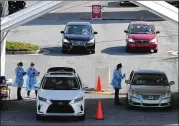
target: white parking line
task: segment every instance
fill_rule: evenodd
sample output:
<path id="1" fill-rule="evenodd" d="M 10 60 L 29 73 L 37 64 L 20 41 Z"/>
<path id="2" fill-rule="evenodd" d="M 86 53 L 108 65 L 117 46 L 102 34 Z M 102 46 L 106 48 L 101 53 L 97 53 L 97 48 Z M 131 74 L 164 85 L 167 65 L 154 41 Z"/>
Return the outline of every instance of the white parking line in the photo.
<path id="1" fill-rule="evenodd" d="M 169 54 L 176 56 L 178 56 L 178 52 L 174 51 L 168 51 Z"/>

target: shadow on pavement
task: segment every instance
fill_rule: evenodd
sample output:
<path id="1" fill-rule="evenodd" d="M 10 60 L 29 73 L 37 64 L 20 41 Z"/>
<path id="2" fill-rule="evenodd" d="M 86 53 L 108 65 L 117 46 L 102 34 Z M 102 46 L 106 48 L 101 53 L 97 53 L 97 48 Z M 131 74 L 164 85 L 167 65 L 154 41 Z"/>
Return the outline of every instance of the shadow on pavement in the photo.
<path id="1" fill-rule="evenodd" d="M 45 47 L 47 48 L 42 48 L 51 52 L 49 54 L 45 54 L 45 55 L 52 56 L 69 56 L 67 57 L 72 56 L 78 56 L 89 55 L 87 52 L 83 51 L 72 51 L 66 54 L 62 53 L 61 51 L 62 47 Z"/>
<path id="2" fill-rule="evenodd" d="M 95 121 L 94 122 L 95 125 L 96 118 L 95 120 L 96 114 L 98 101 L 101 100 L 103 110 L 104 120 L 104 121 L 115 120 L 119 121 L 122 120 L 124 124 L 125 122 L 133 124 L 133 121 L 145 121 L 140 117 L 145 117 L 145 119 L 150 118 L 154 118 L 155 120 L 159 120 L 162 118 L 167 118 L 167 120 L 171 113 L 171 115 L 175 117 L 175 112 L 177 117 L 177 112 L 179 103 L 178 96 L 178 92 L 174 93 L 173 94 L 173 106 L 172 110 L 156 108 L 144 108 L 146 109 L 138 108 L 134 108 L 129 110 L 126 108 L 127 102 L 127 101 L 126 97 L 122 97 L 120 98 L 122 105 L 118 106 L 116 106 L 112 103 L 114 103 L 114 99 L 112 98 L 106 98 L 86 99 L 86 120 L 81 122 Z M 9 116 L 15 116 L 17 117 L 13 119 L 24 117 L 22 119 L 29 118 L 28 116 L 31 116 L 31 121 L 36 121 L 36 101 L 34 100 L 23 100 L 21 101 L 7 101 L 7 105 L 9 109 L 9 110 L 3 112 L 3 113 L 14 112 Z M 70 117 L 51 117 L 49 118 L 43 118 L 45 119 L 41 122 L 45 122 L 49 124 L 53 122 L 67 123 L 78 122 L 78 118 Z M 175 124 L 179 121 L 175 119 L 167 123 Z M 7 114 L 2 114 L 2 120 L 6 118 Z M 159 122 L 163 124 L 165 123 L 163 122 Z"/>
<path id="3" fill-rule="evenodd" d="M 125 49 L 126 49 L 126 46 L 116 46 L 114 47 L 110 47 L 105 49 L 100 52 L 103 53 L 110 55 L 131 55 L 129 56 L 134 55 L 145 55 L 143 54 L 149 55 L 152 53 L 147 50 L 137 50 L 131 53 L 127 53 Z"/>
<path id="4" fill-rule="evenodd" d="M 155 21 L 161 21 L 165 20 L 156 15 L 151 13 L 150 12 L 145 10 L 133 11 L 126 11 L 118 10 L 115 12 L 103 12 L 103 19 L 109 21 L 103 21 L 99 20 L 89 21 L 90 22 L 93 24 L 104 24 L 104 22 L 107 23 L 127 23 L 132 22 L 129 20 L 138 20 Z M 91 20 L 91 12 L 61 12 L 57 13 L 49 13 L 30 22 L 24 25 L 24 26 L 37 25 L 63 25 L 67 23 L 68 21 L 73 20 Z M 119 20 L 117 21 L 112 21 L 114 20 Z M 88 10 L 91 11 L 91 10 L 92 9 Z M 43 20 L 46 19 L 48 20 Z"/>

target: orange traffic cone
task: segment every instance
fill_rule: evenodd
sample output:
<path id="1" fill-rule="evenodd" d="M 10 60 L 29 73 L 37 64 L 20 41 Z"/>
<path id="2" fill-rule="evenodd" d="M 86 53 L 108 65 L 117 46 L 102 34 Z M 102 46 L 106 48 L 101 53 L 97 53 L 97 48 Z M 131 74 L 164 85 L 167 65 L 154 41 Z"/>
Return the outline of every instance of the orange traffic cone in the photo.
<path id="1" fill-rule="evenodd" d="M 101 92 L 101 83 L 100 76 L 98 76 L 97 85 L 96 86 L 96 90 L 97 92 Z"/>
<path id="2" fill-rule="evenodd" d="M 103 120 L 104 119 L 103 114 L 102 105 L 100 100 L 99 99 L 98 104 L 96 116 L 96 120 Z"/>

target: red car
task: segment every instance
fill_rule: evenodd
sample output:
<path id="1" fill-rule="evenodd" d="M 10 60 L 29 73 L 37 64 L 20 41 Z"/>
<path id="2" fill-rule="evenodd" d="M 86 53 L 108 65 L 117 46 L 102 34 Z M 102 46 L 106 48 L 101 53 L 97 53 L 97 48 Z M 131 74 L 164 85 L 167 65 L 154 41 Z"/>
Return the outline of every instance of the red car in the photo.
<path id="1" fill-rule="evenodd" d="M 153 52 L 156 53 L 158 52 L 158 39 L 157 34 L 161 32 L 155 30 L 155 27 L 153 23 L 148 22 L 144 22 L 138 21 L 140 22 L 131 22 L 128 27 L 128 29 L 124 31 L 126 34 L 126 52 L 130 52 L 135 49 L 146 49 L 144 50 L 148 49 Z"/>

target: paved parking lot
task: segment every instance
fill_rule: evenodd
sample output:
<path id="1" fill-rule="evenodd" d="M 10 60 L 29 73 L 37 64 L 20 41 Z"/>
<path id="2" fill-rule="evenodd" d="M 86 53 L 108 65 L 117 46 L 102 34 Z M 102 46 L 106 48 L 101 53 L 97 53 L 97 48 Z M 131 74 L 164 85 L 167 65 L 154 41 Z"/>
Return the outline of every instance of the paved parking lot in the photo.
<path id="1" fill-rule="evenodd" d="M 95 87 L 96 81 L 95 79 L 96 75 L 95 70 L 97 66 L 106 65 L 111 68 L 111 73 L 120 61 L 123 65 L 123 71 L 127 74 L 127 78 L 133 68 L 149 67 L 150 68 L 158 68 L 166 72 L 170 80 L 174 80 L 176 83 L 172 88 L 173 91 L 177 92 L 178 88 L 178 57 L 172 55 L 167 51 L 178 51 L 178 26 L 166 21 L 155 21 L 154 23 L 157 29 L 161 32 L 159 35 L 159 52 L 156 54 L 146 53 L 125 53 L 125 39 L 126 37 L 123 31 L 127 28 L 130 20 L 106 20 L 98 21 L 84 20 L 91 22 L 95 31 L 98 31 L 96 46 L 96 53 L 91 55 L 69 54 L 61 54 L 61 41 L 62 37 L 60 31 L 64 29 L 65 25 L 68 21 L 83 21 L 79 18 L 90 14 L 90 8 L 85 5 L 71 8 L 75 5 L 69 5 L 67 9 L 60 13 L 60 8 L 54 13 L 50 13 L 29 23 L 11 30 L 7 37 L 8 40 L 16 40 L 36 44 L 51 51 L 51 53 L 46 55 L 6 55 L 6 77 L 14 79 L 14 72 L 17 62 L 21 61 L 24 63 L 24 67 L 27 68 L 32 60 L 35 63 L 37 68 L 41 73 L 40 79 L 48 68 L 54 66 L 67 66 L 74 67 L 77 71 L 86 85 L 90 87 Z M 171 111 L 152 109 L 141 109 L 127 110 L 124 106 L 114 106 L 112 98 L 114 96 L 104 95 L 97 95 L 87 94 L 87 118 L 84 122 L 70 121 L 59 121 L 59 119 L 48 122 L 39 122 L 35 120 L 35 100 L 14 101 L 8 102 L 9 111 L 2 112 L 1 117 L 2 124 L 10 125 L 13 124 L 18 125 L 27 124 L 26 120 L 32 125 L 37 125 L 41 124 L 54 125 L 56 124 L 61 125 L 69 124 L 70 125 L 110 125 L 161 125 L 165 126 L 174 124 L 178 124 L 178 112 L 175 106 Z M 101 121 L 97 121 L 94 119 L 97 105 L 97 100 L 102 99 L 105 120 Z M 139 8 L 120 8 L 115 10 L 120 12 L 128 14 L 132 11 L 139 11 Z M 173 102 L 178 106 L 178 96 L 176 92 L 174 95 L 175 100 Z M 13 88 L 12 98 L 15 98 L 16 94 L 15 89 Z M 112 8 L 108 10 L 104 8 L 105 11 L 109 11 L 112 15 Z M 120 97 L 123 99 L 123 103 L 125 104 L 125 98 Z M 126 86 L 123 82 L 123 89 Z M 145 11 L 141 14 L 145 15 Z M 25 96 L 25 92 L 23 92 L 23 96 Z M 151 13 L 150 16 L 153 18 Z M 76 2 L 75 4 L 80 4 Z M 84 12 L 79 12 L 83 10 Z M 76 12 L 78 13 L 71 13 Z"/>

